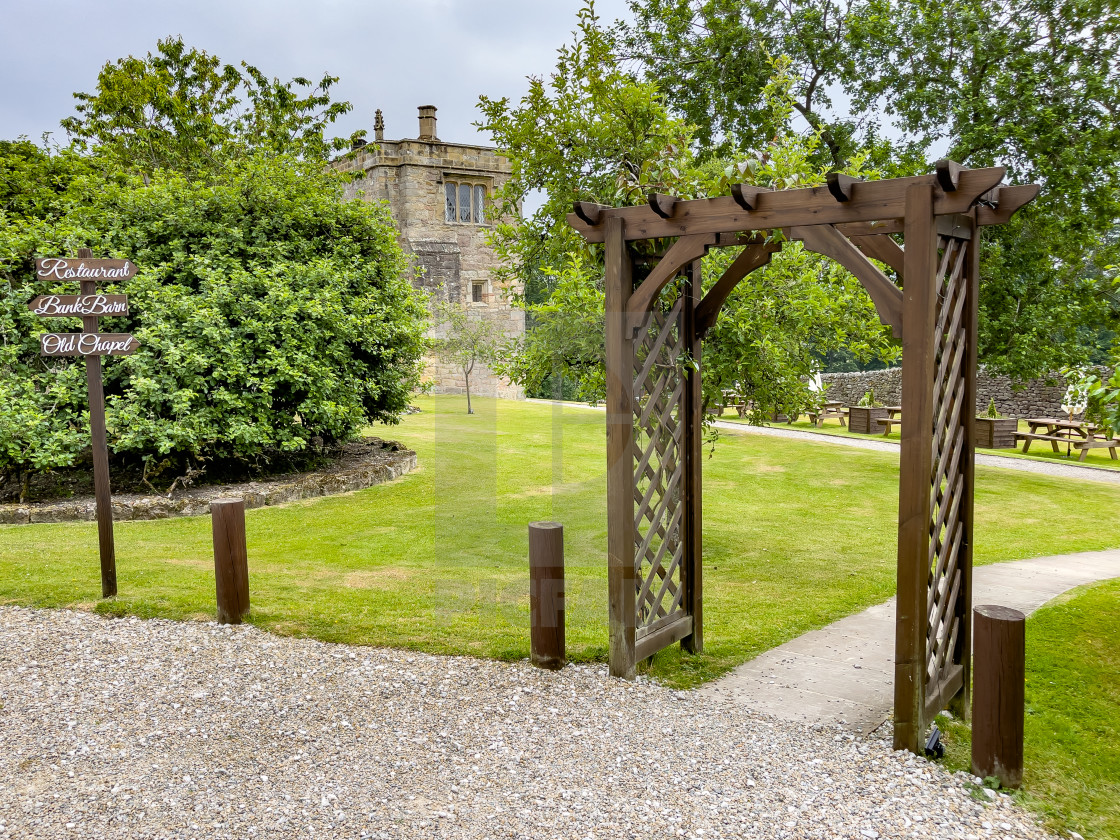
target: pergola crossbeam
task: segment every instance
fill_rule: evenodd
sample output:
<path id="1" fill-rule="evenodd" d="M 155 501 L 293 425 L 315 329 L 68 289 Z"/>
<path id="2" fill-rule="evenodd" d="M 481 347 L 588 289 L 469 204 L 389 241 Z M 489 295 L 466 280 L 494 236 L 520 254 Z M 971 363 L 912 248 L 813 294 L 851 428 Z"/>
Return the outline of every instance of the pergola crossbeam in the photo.
<path id="1" fill-rule="evenodd" d="M 878 181 L 858 182 L 853 188 L 857 200 L 838 203 L 826 187 L 758 193 L 754 198 L 758 208 L 753 211 L 744 210 L 731 196 L 677 202 L 671 219 L 662 218 L 647 205 L 601 210 L 598 224 L 589 224 L 581 215 L 571 214 L 568 222 L 590 242 L 604 242 L 605 220 L 612 217 L 624 219 L 626 241 L 712 233 L 755 231 L 805 225 L 871 222 L 905 217 L 905 190 L 911 185 L 929 186 L 933 192 L 934 215 L 945 215 L 969 212 L 980 196 L 997 186 L 1005 174 L 1004 166 L 961 171 L 957 191 L 947 193 L 938 186 L 936 174 Z"/>

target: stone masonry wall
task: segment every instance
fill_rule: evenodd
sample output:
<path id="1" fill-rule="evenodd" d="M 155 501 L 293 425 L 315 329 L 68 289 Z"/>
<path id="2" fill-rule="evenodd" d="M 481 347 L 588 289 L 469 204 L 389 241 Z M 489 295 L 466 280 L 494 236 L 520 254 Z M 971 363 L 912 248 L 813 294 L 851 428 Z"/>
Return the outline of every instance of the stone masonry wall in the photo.
<path id="1" fill-rule="evenodd" d="M 348 196 L 387 203 L 400 232 L 401 245 L 412 259 L 413 285 L 476 309 L 480 316 L 496 322 L 504 335 L 514 339 L 525 333 L 524 311 L 510 306 L 510 289 L 496 281 L 491 271 L 499 265 L 498 257 L 486 241 L 490 224 L 447 222 L 445 212 L 444 181 L 484 185 L 488 203 L 494 190 L 509 178 L 510 163 L 493 148 L 447 143 L 434 138 L 421 140 L 377 141 L 361 148 L 353 156 L 336 163 L 340 169 L 361 173 L 347 188 Z M 471 394 L 512 398 L 523 398 L 523 390 L 480 366 L 471 376 Z M 429 358 L 424 375 L 436 393 L 462 393 L 465 389 L 461 370 Z M 473 285 L 482 284 L 482 302 L 473 303 Z"/>
<path id="2" fill-rule="evenodd" d="M 978 413 L 984 411 L 992 398 L 1001 414 L 1012 417 L 1040 417 L 1061 415 L 1060 408 L 1067 388 L 1060 374 L 1051 375 L 1055 384 L 1051 385 L 1044 379 L 1031 380 L 1021 388 L 1013 388 L 1010 379 L 1002 376 L 990 376 L 982 370 L 978 373 L 976 408 Z M 901 400 L 901 368 L 890 368 L 885 370 L 845 373 L 826 373 L 821 375 L 822 382 L 828 385 L 828 399 L 841 401 L 846 405 L 855 405 L 868 390 L 873 388 L 878 401 L 890 405 L 899 405 Z M 1110 375 L 1112 369 L 1101 367 L 1097 370 L 1104 375 Z"/>

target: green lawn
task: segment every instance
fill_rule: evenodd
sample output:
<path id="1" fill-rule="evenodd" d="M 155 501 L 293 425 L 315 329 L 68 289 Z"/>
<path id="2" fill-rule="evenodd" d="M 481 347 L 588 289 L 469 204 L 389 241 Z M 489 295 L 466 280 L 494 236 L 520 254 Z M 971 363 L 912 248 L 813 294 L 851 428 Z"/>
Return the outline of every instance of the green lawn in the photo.
<path id="1" fill-rule="evenodd" d="M 248 512 L 252 622 L 273 631 L 338 641 L 510 658 L 528 656 L 527 522 L 555 518 L 566 525 L 568 651 L 573 659 L 604 659 L 607 645 L 604 414 L 586 408 L 476 399 L 477 414 L 466 416 L 464 399 L 419 399 L 423 411 L 393 428 L 376 427 L 372 433 L 399 439 L 419 452 L 420 470 L 397 481 L 358 493 Z M 656 657 L 651 672 L 672 685 L 685 686 L 711 678 L 773 646 L 890 597 L 894 584 L 897 489 L 897 454 L 726 433 L 705 467 L 705 654 L 694 658 L 669 649 Z M 74 606 L 121 614 L 203 620 L 214 615 L 209 518 L 117 523 L 119 598 L 100 603 L 96 529 L 92 523 L 0 527 L 0 602 L 42 606 Z M 1120 504 L 1120 487 L 980 468 L 977 487 L 977 561 L 983 563 L 1046 554 L 1115 547 L 1120 537 L 1109 523 Z"/>
<path id="2" fill-rule="evenodd" d="M 1120 580 L 1113 580 L 1067 594 L 1029 617 L 1026 626 L 1026 710 L 1024 730 L 1024 777 L 1019 799 L 1043 816 L 1050 828 L 1057 831 L 1075 830 L 1090 840 L 1120 839 L 1120 618 Z M 944 722 L 948 752 L 946 760 L 953 768 L 968 769 L 970 761 L 969 728 L 957 722 Z"/>
<path id="3" fill-rule="evenodd" d="M 1035 441 L 1028 453 L 1022 453 L 1022 442 L 1014 449 L 977 449 L 982 453 L 1017 458 L 1052 461 L 1083 466 L 1120 470 L 1120 460 L 1113 460 L 1107 448 L 1090 449 L 1085 461 L 1079 461 L 1080 452 L 1074 448 L 1068 455 L 1066 444 L 1059 444 L 1059 452 L 1054 452 L 1051 442 Z M 840 426 L 837 420 L 829 418 L 819 428 L 807 420 L 800 420 L 792 424 L 780 423 L 769 424 L 775 428 L 787 428 L 826 435 L 898 442 L 902 436 L 897 429 L 887 436 L 880 434 L 867 435 L 853 433 Z M 734 411 L 728 410 L 717 420 L 748 425 L 748 421 L 737 417 Z M 1027 422 L 1020 420 L 1018 425 L 1019 431 L 1026 432 L 1030 430 Z"/>

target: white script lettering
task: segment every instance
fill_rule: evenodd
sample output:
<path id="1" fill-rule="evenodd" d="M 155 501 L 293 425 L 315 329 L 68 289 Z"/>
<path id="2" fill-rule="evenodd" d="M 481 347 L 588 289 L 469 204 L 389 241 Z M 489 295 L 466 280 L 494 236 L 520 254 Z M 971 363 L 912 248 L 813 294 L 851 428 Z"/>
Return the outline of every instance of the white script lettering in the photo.
<path id="1" fill-rule="evenodd" d="M 38 276 L 43 279 L 49 279 L 53 278 L 62 280 L 77 279 L 93 280 L 126 278 L 130 276 L 129 265 L 119 267 L 87 266 L 85 262 L 78 262 L 73 266 L 70 261 L 59 258 L 46 258 L 39 261 Z"/>
<path id="2" fill-rule="evenodd" d="M 122 299 L 111 300 L 104 295 L 89 295 L 64 298 L 52 295 L 39 298 L 33 312 L 37 315 L 46 317 L 57 316 L 94 316 L 127 314 L 127 303 Z"/>

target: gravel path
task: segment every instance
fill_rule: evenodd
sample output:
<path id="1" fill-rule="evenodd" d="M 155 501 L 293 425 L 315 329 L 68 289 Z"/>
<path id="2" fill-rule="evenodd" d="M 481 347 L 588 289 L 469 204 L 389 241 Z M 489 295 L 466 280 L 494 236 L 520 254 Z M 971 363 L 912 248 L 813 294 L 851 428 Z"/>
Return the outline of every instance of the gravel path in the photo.
<path id="1" fill-rule="evenodd" d="M 554 675 L 527 666 L 277 638 L 248 627 L 103 618 L 92 614 L 2 607 L 0 619 L 0 838 L 628 838 L 1038 838 L 1048 836 L 1002 794 L 983 804 L 971 799 L 964 782 L 907 753 L 893 753 L 885 742 L 777 722 L 710 699 L 649 684 L 612 680 L 602 666 L 571 666 Z"/>

